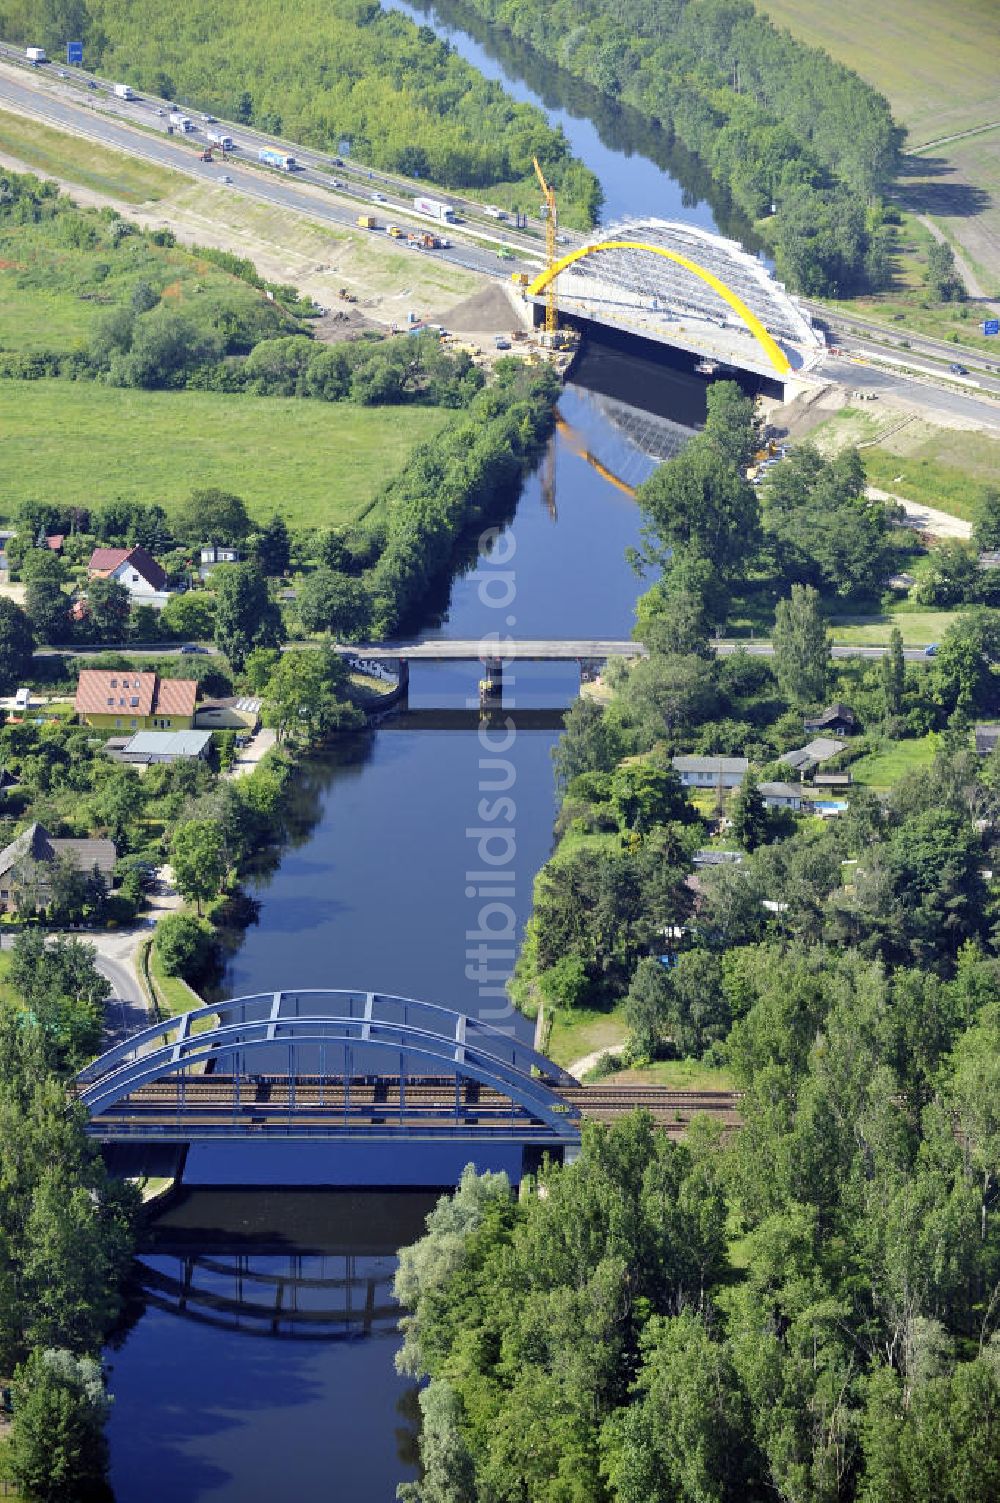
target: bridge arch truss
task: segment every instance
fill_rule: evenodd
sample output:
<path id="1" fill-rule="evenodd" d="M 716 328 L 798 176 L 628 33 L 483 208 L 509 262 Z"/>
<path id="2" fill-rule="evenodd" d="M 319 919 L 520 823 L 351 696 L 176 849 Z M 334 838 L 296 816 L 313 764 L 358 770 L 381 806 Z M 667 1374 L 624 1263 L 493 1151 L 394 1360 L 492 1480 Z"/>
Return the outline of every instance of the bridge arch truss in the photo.
<path id="1" fill-rule="evenodd" d="M 527 1045 L 471 1017 L 431 1003 L 371 992 L 339 991 L 277 991 L 204 1007 L 146 1028 L 100 1056 L 77 1076 L 79 1098 L 89 1114 L 89 1132 L 104 1141 L 209 1140 L 222 1137 L 391 1137 L 452 1134 L 512 1138 L 524 1143 L 561 1145 L 578 1139 L 578 1111 L 564 1100 L 558 1088 L 575 1084 L 572 1077 Z"/>
<path id="2" fill-rule="evenodd" d="M 733 241 L 693 225 L 649 218 L 615 224 L 539 273 L 526 290 L 529 297 L 539 298 L 552 280 L 557 279 L 559 310 L 680 346 L 775 378 L 812 365 L 826 346 L 805 312 L 761 262 Z"/>

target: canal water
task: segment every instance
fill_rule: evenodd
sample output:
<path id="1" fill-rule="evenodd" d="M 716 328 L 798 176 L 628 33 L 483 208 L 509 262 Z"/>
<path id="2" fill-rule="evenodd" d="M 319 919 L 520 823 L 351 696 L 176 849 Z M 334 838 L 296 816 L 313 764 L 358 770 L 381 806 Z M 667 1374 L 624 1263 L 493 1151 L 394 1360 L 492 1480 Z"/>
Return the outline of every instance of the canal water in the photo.
<path id="1" fill-rule="evenodd" d="M 135 1297 L 109 1359 L 114 1400 L 109 1429 L 112 1483 L 117 1503 L 259 1503 L 309 1497 L 365 1503 L 391 1503 L 397 1482 L 416 1474 L 416 1392 L 392 1367 L 398 1339 L 388 1294 L 397 1249 L 417 1237 L 434 1198 L 426 1195 L 194 1190 L 183 1193 L 156 1222 L 138 1261 Z M 302 773 L 287 842 L 278 861 L 247 884 L 256 914 L 228 963 L 223 991 L 230 996 L 289 986 L 375 989 L 441 1001 L 515 1030 L 525 1025 L 468 967 L 480 910 L 476 884 L 484 746 L 475 722 L 479 665 L 420 665 L 412 671 L 409 714 L 343 741 Z M 591 343 L 559 403 L 560 424 L 505 519 L 471 539 L 423 634 L 475 638 L 494 632 L 523 637 L 627 637 L 642 584 L 625 559 L 640 540 L 640 515 L 629 494 L 704 418 L 704 383 L 678 370 Z M 503 753 L 516 767 L 508 878 L 519 930 L 529 914 L 533 878 L 550 852 L 556 807 L 551 762 L 561 711 L 578 691 L 577 666 L 522 664 L 504 686 L 517 731 Z M 607 203 L 632 170 L 655 171 L 665 200 L 674 191 L 661 166 L 604 144 Z M 470 39 L 460 49 L 481 62 Z M 716 223 L 703 203 L 699 223 Z"/>

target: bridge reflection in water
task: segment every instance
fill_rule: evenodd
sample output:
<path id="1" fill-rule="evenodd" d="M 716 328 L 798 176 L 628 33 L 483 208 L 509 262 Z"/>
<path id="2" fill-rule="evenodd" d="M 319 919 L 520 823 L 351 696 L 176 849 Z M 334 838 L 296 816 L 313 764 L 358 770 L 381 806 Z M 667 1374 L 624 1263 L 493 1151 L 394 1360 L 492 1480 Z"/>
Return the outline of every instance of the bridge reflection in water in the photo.
<path id="1" fill-rule="evenodd" d="M 395 1337 L 400 1310 L 391 1293 L 397 1258 L 391 1253 L 337 1252 L 307 1253 L 298 1251 L 270 1252 L 213 1246 L 211 1251 L 182 1250 L 148 1253 L 135 1261 L 145 1304 L 189 1320 L 250 1335 L 308 1341 L 353 1340 L 372 1336 Z"/>

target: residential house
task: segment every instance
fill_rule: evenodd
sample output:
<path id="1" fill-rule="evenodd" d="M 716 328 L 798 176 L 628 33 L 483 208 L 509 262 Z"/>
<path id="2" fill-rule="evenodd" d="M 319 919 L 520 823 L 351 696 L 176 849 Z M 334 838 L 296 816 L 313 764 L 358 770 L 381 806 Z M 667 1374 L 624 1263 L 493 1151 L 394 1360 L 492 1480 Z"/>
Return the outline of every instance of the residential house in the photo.
<path id="1" fill-rule="evenodd" d="M 850 734 L 857 729 L 857 721 L 854 711 L 847 705 L 842 702 L 834 702 L 815 717 L 804 719 L 803 726 L 806 731 L 825 732 L 831 735 L 838 736 Z"/>
<path id="2" fill-rule="evenodd" d="M 672 758 L 672 765 L 684 786 L 714 789 L 731 789 L 740 787 L 749 765 L 747 758 L 735 757 L 680 755 Z"/>
<path id="3" fill-rule="evenodd" d="M 202 579 L 207 578 L 215 566 L 222 564 L 233 564 L 241 561 L 241 555 L 239 549 L 231 545 L 208 544 L 202 547 L 200 551 L 200 565 L 199 574 Z"/>
<path id="4" fill-rule="evenodd" d="M 145 548 L 137 546 L 130 548 L 98 548 L 93 551 L 88 566 L 89 578 L 113 579 L 127 590 L 134 604 L 144 604 L 162 608 L 170 597 L 166 589 L 167 575 L 159 564 Z"/>
<path id="5" fill-rule="evenodd" d="M 170 763 L 180 760 L 198 759 L 207 760 L 211 749 L 212 731 L 188 729 L 172 731 L 139 731 L 113 752 L 116 760 L 137 764 Z"/>
<path id="6" fill-rule="evenodd" d="M 715 867 L 726 865 L 740 865 L 744 860 L 744 852 L 719 848 L 702 848 L 695 851 L 692 858 L 692 864 L 697 868 Z"/>
<path id="7" fill-rule="evenodd" d="M 86 669 L 80 673 L 75 700 L 75 711 L 83 722 L 96 728 L 115 730 L 189 730 L 193 723 L 198 686 L 195 680 L 162 678 L 154 672 Z"/>
<path id="8" fill-rule="evenodd" d="M 849 788 L 852 783 L 852 773 L 848 770 L 833 772 L 817 772 L 813 779 L 813 786 L 818 789 L 824 788 L 832 790 Z"/>
<path id="9" fill-rule="evenodd" d="M 779 761 L 784 765 L 799 773 L 800 778 L 805 778 L 824 762 L 829 760 L 845 749 L 846 743 L 832 738 L 818 737 L 803 747 L 789 752 L 780 757 Z"/>
<path id="10" fill-rule="evenodd" d="M 773 781 L 759 783 L 759 788 L 765 807 L 775 809 L 789 809 L 798 812 L 802 807 L 803 802 L 801 787 L 782 781 Z"/>
<path id="11" fill-rule="evenodd" d="M 975 746 L 977 754 L 982 757 L 990 754 L 1000 742 L 1000 723 L 982 723 L 975 726 Z"/>
<path id="12" fill-rule="evenodd" d="M 71 859 L 82 872 L 97 870 L 110 883 L 117 856 L 115 844 L 108 839 L 59 839 L 51 837 L 43 825 L 35 822 L 12 841 L 0 854 L 0 911 L 16 912 L 19 896 L 30 881 L 34 901 L 43 905 L 46 901 L 44 867 L 53 863 L 60 857 Z"/>
<path id="13" fill-rule="evenodd" d="M 196 709 L 194 723 L 197 728 L 222 729 L 256 732 L 260 722 L 262 701 L 254 696 L 230 697 L 203 700 Z"/>
<path id="14" fill-rule="evenodd" d="M 57 554 L 61 554 L 65 541 L 65 534 L 54 534 L 52 535 L 47 535 L 45 539 L 46 546 L 53 552 Z"/>

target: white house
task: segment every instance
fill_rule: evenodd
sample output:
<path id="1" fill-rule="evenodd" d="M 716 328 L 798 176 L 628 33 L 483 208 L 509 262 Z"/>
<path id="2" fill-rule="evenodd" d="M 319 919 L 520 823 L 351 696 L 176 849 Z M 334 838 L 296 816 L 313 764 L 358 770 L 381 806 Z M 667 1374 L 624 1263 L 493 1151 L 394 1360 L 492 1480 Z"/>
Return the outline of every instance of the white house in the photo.
<path id="1" fill-rule="evenodd" d="M 131 548 L 96 548 L 88 564 L 89 578 L 113 579 L 126 589 L 135 604 L 148 604 L 161 609 L 170 596 L 166 590 L 167 576 L 155 559 L 141 545 Z"/>
<path id="2" fill-rule="evenodd" d="M 780 808 L 798 811 L 802 808 L 803 801 L 800 787 L 783 781 L 763 782 L 758 787 L 766 808 Z"/>
<path id="3" fill-rule="evenodd" d="M 672 758 L 672 765 L 684 786 L 714 789 L 720 788 L 731 789 L 740 787 L 749 767 L 748 758 L 736 757 L 682 755 Z"/>

